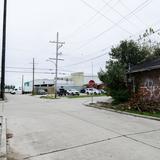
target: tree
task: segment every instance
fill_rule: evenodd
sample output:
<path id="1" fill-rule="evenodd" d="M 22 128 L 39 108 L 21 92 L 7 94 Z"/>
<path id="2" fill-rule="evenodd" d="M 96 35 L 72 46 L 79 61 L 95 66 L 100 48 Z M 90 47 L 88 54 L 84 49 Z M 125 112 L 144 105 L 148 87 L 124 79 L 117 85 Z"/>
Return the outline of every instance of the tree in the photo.
<path id="1" fill-rule="evenodd" d="M 116 103 L 127 101 L 130 96 L 125 82 L 126 78 L 125 74 L 126 70 L 124 65 L 117 61 L 108 61 L 106 65 L 106 71 L 101 70 L 98 74 L 101 81 L 104 81 L 102 82 L 107 83 L 107 86 L 109 90 L 109 94 L 113 97 Z"/>
<path id="2" fill-rule="evenodd" d="M 160 57 L 160 48 L 159 47 L 155 47 L 153 54 L 155 57 Z"/>
<path id="3" fill-rule="evenodd" d="M 132 40 L 129 41 L 125 40 L 126 41 L 121 41 L 119 45 L 116 47 L 112 47 L 111 52 L 108 54 L 112 57 L 111 58 L 116 60 L 125 66 L 125 68 L 129 68 L 130 65 L 136 65 L 136 64 L 141 62 L 147 57 L 151 54 L 150 53 L 147 48 L 147 47 L 142 46 L 144 47 L 137 45 L 139 44 Z"/>
<path id="4" fill-rule="evenodd" d="M 130 66 L 135 65 L 141 62 L 151 55 L 147 47 L 138 45 L 139 44 L 132 40 L 129 41 L 125 40 L 126 41 L 121 41 L 119 45 L 117 47 L 113 47 L 111 48 L 111 52 L 108 54 L 110 55 L 112 60 L 106 63 L 106 70 L 104 71 L 102 70 L 98 73 L 100 80 L 107 84 L 107 87 L 108 85 L 110 95 L 112 96 L 116 103 L 123 102 L 124 102 L 128 100 L 130 96 L 130 93 L 126 85 L 126 74 L 129 67 Z"/>

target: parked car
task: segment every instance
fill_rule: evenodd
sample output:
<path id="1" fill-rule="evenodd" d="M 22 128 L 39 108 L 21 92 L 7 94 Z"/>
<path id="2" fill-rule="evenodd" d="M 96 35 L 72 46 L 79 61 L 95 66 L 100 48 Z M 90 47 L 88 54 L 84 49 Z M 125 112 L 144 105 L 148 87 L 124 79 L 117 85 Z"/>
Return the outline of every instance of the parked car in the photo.
<path id="1" fill-rule="evenodd" d="M 12 95 L 16 94 L 16 92 L 14 89 L 10 91 L 10 94 L 14 94 Z"/>
<path id="2" fill-rule="evenodd" d="M 41 89 L 39 90 L 38 91 L 38 95 L 46 95 L 47 93 L 45 90 Z"/>
<path id="3" fill-rule="evenodd" d="M 80 90 L 80 93 L 85 93 L 85 88 L 84 88 Z"/>
<path id="4" fill-rule="evenodd" d="M 67 89 L 67 94 L 70 95 L 78 95 L 79 96 L 80 95 L 79 91 L 78 91 L 75 89 L 69 89 L 68 91 Z"/>
<path id="5" fill-rule="evenodd" d="M 100 89 L 100 90 L 102 94 L 106 94 L 108 92 L 102 89 Z"/>
<path id="6" fill-rule="evenodd" d="M 57 92 L 58 96 L 66 96 L 67 92 L 64 88 L 60 88 Z"/>
<path id="7" fill-rule="evenodd" d="M 93 88 L 86 88 L 86 94 L 90 95 L 91 94 L 98 95 L 99 94 L 100 96 L 101 92 L 101 91 L 97 89 Z"/>

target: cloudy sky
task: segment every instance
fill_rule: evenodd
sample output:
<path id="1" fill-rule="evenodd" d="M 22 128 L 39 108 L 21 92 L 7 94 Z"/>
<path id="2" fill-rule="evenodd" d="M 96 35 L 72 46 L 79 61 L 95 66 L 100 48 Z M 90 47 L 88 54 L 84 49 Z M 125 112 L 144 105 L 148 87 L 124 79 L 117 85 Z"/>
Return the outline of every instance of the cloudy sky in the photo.
<path id="1" fill-rule="evenodd" d="M 50 57 L 55 57 L 55 44 L 48 43 L 51 40 L 56 40 L 56 33 L 59 32 L 60 37 L 60 41 L 65 42 L 65 44 L 60 50 L 63 54 L 59 57 L 65 60 L 59 62 L 59 73 L 64 73 L 69 74 L 73 72 L 81 71 L 91 75 L 92 67 L 92 62 L 95 75 L 98 71 L 105 66 L 105 61 L 109 59 L 108 53 L 112 45 L 116 45 L 120 40 L 129 39 L 137 39 L 139 34 L 143 34 L 145 30 L 150 27 L 154 28 L 155 30 L 159 28 L 160 20 L 160 12 L 159 8 L 160 4 L 160 0 L 133 0 L 135 1 L 127 0 L 8 0 L 7 32 L 6 70 L 6 84 L 10 84 L 21 85 L 21 76 L 24 75 L 25 81 L 33 79 L 31 71 L 32 65 L 32 58 L 35 57 L 36 67 L 36 78 L 50 78 L 54 77 L 54 74 L 47 74 L 55 71 L 47 70 L 48 69 L 54 69 L 55 65 L 53 63 L 45 61 Z M 0 38 L 2 35 L 2 24 L 3 0 L 0 0 Z M 1 38 L 0 39 L 0 49 L 1 47 Z"/>

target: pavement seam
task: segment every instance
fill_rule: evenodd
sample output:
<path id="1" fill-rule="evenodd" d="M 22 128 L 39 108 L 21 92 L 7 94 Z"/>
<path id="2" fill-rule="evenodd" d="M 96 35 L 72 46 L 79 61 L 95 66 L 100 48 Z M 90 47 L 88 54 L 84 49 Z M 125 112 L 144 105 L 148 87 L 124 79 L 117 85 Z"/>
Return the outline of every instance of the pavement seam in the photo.
<path id="1" fill-rule="evenodd" d="M 109 138 L 97 141 L 94 141 L 89 143 L 78 145 L 73 146 L 65 148 L 55 150 L 47 152 L 36 154 L 38 155 L 29 156 L 22 159 L 28 159 L 41 156 L 50 154 L 54 153 L 61 152 L 68 150 L 79 148 L 92 145 L 104 142 L 109 141 L 113 139 L 116 139 L 124 136 L 117 136 L 115 137 Z"/>
<path id="2" fill-rule="evenodd" d="M 151 147 L 157 149 L 159 149 L 160 151 L 160 148 L 149 144 L 139 140 L 129 137 L 129 136 L 134 135 L 142 134 L 149 133 L 153 132 L 160 131 L 160 129 L 153 130 L 140 132 L 129 134 L 127 134 L 125 135 L 110 129 L 100 126 L 94 123 L 87 120 L 85 120 L 74 115 L 72 115 L 63 111 L 58 111 L 60 112 L 67 115 L 80 120 L 93 125 L 97 127 L 105 130 L 110 131 L 123 137 L 137 142 Z"/>
<path id="3" fill-rule="evenodd" d="M 92 145 L 100 143 L 109 141 L 115 139 L 122 138 L 122 137 L 132 140 L 136 142 L 141 143 L 145 145 L 149 146 L 153 148 L 158 149 L 160 150 L 160 148 L 146 143 L 142 141 L 135 139 L 131 137 L 129 137 L 129 135 L 133 135 L 140 134 L 149 133 L 153 132 L 160 131 L 160 129 L 156 130 L 154 130 L 143 132 L 142 132 L 131 134 L 122 135 L 114 137 L 101 140 L 97 141 L 95 141 L 88 143 L 74 146 L 60 149 L 47 152 L 42 153 L 35 155 L 26 157 L 23 159 L 28 159 L 37 157 L 46 155 L 54 153 L 61 152 L 74 149 L 83 147 Z"/>
<path id="4" fill-rule="evenodd" d="M 145 131 L 133 133 L 124 135 L 125 136 L 129 136 L 142 134 L 149 133 L 156 132 L 160 131 L 160 129 L 154 129 L 156 130 Z"/>
<path id="5" fill-rule="evenodd" d="M 156 149 L 160 150 L 160 148 L 152 145 L 144 142 L 136 139 L 128 136 L 123 136 L 125 137 L 136 142 L 149 146 Z"/>

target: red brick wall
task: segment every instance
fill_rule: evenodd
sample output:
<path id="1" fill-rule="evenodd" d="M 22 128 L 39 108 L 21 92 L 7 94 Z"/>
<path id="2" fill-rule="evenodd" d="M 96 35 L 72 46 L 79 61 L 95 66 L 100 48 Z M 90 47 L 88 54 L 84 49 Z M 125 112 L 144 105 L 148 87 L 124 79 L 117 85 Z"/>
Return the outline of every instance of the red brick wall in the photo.
<path id="1" fill-rule="evenodd" d="M 154 70 L 142 72 L 132 74 L 131 77 L 134 77 L 135 81 L 135 85 L 138 86 L 140 94 L 144 100 L 159 102 L 160 102 L 160 69 L 156 70 Z"/>

